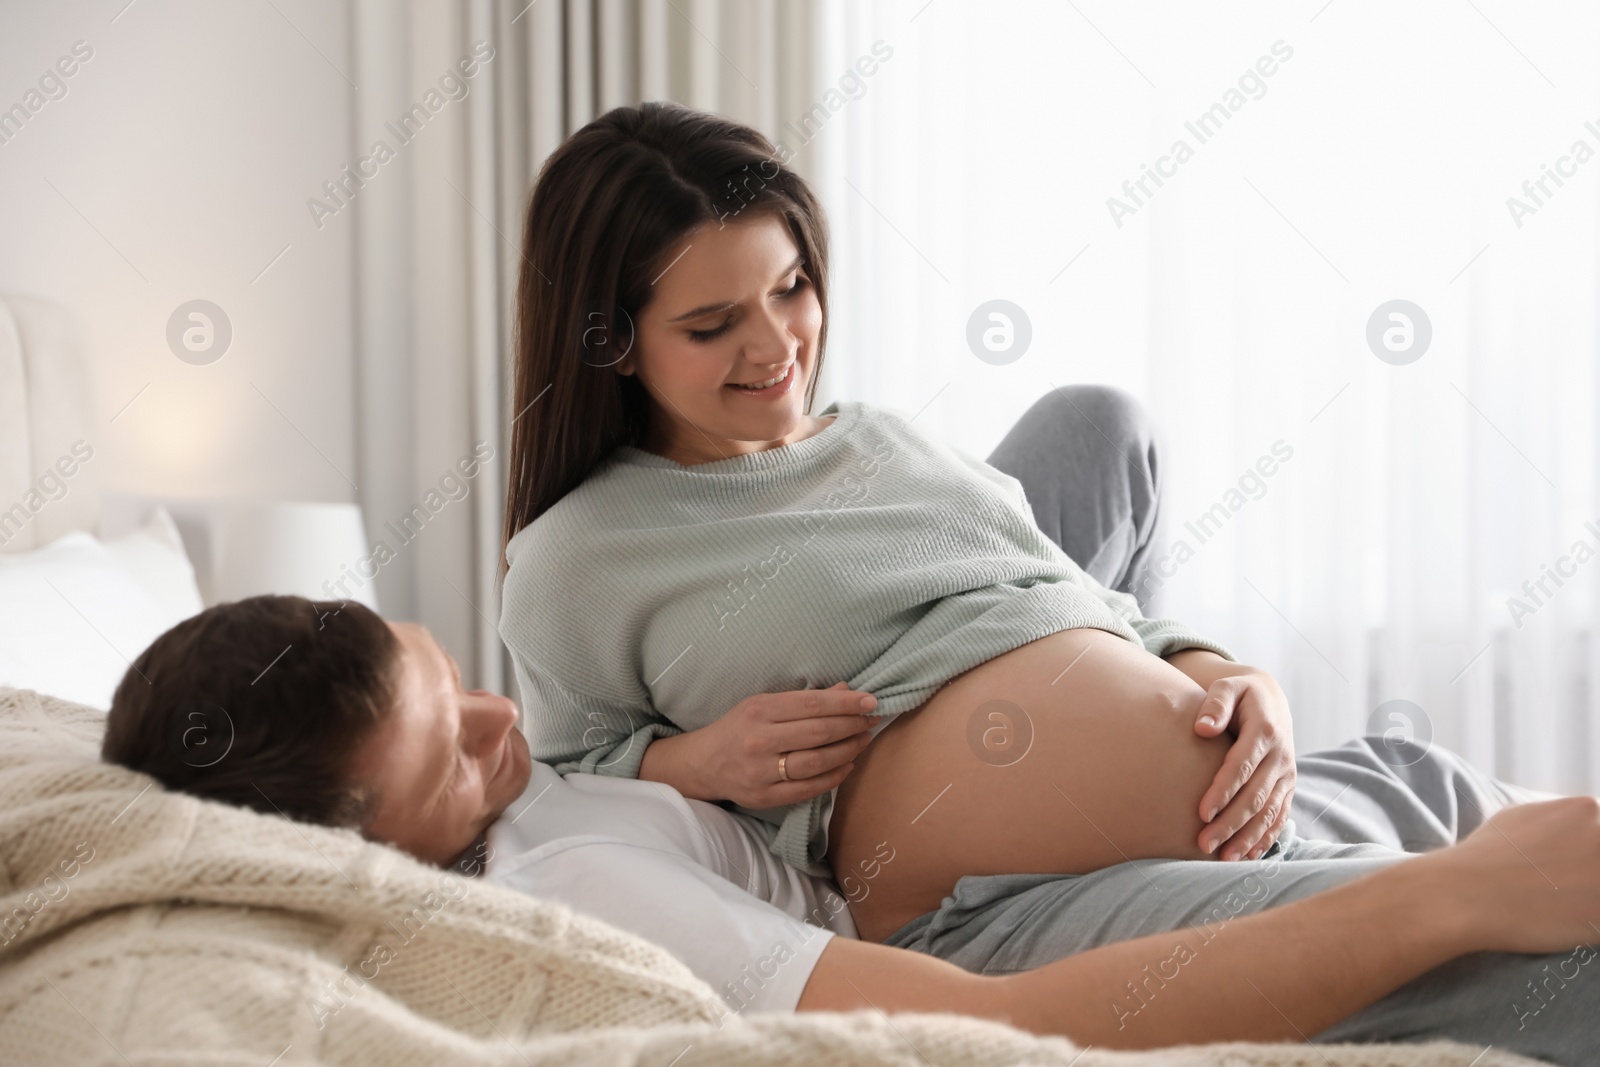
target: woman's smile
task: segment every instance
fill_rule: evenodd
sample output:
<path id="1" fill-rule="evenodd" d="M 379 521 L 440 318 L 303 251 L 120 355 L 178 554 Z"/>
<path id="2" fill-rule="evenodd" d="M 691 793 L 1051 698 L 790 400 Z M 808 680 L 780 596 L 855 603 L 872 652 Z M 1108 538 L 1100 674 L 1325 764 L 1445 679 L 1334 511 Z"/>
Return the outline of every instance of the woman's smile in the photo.
<path id="1" fill-rule="evenodd" d="M 739 394 L 759 399 L 774 398 L 786 394 L 792 387 L 796 377 L 795 370 L 799 360 L 791 360 L 780 373 L 767 379 L 749 384 L 741 383 L 728 383 L 727 388 L 733 389 Z"/>

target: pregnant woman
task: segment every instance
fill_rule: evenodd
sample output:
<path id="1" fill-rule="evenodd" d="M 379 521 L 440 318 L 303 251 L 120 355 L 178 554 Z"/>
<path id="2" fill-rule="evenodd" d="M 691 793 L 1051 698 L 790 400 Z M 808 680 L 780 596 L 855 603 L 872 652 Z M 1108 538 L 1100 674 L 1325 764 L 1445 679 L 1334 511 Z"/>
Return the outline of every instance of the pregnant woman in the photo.
<path id="1" fill-rule="evenodd" d="M 502 634 L 513 655 L 534 757 L 559 769 L 661 780 L 691 798 L 732 803 L 771 825 L 771 850 L 798 868 L 871 883 L 852 909 L 862 936 L 879 941 L 940 903 L 962 875 L 1090 872 L 1139 857 L 1244 859 L 1266 855 L 1286 819 L 1295 781 L 1288 709 L 1275 681 L 1175 622 L 1142 618 L 1135 597 L 1105 588 L 1041 531 L 1016 479 L 934 442 L 905 418 L 865 403 L 841 402 L 809 415 L 826 339 L 828 248 L 820 204 L 759 133 L 716 116 L 654 103 L 614 110 L 575 133 L 544 165 L 533 194 L 523 246 Z M 1126 537 L 1147 541 L 1154 509 Z"/>

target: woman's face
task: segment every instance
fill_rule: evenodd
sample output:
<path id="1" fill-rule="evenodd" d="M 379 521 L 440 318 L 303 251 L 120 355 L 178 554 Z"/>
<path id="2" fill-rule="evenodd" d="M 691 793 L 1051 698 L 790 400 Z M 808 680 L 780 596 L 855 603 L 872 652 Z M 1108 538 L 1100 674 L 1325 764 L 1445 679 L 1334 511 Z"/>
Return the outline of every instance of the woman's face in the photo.
<path id="1" fill-rule="evenodd" d="M 351 768 L 353 779 L 373 792 L 377 805 L 362 828 L 370 836 L 393 844 L 425 861 L 446 866 L 464 852 L 525 788 L 531 772 L 531 755 L 523 735 L 515 727 L 519 712 L 511 700 L 480 690 L 462 690 L 458 666 L 423 627 L 408 623 L 389 623 L 401 645 L 401 677 L 395 708 L 356 752 Z"/>
<path id="2" fill-rule="evenodd" d="M 809 435 L 815 428 L 804 411 L 805 395 L 814 371 L 822 314 L 815 288 L 800 262 L 801 255 L 782 216 L 767 213 L 723 225 L 705 223 L 667 254 L 647 303 L 639 314 L 633 351 L 616 365 L 619 373 L 636 374 L 652 401 L 645 448 L 688 465 L 781 446 Z M 744 387 L 774 379 L 776 383 L 758 390 Z"/>

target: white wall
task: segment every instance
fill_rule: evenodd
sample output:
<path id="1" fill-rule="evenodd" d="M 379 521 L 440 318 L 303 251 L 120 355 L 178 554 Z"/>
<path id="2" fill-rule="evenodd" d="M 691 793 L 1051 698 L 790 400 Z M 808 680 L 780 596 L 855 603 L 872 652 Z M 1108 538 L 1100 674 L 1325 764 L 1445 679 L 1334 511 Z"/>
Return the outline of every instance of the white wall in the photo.
<path id="1" fill-rule="evenodd" d="M 0 149 L 0 289 L 61 301 L 81 318 L 91 355 L 102 440 L 96 441 L 102 488 L 187 496 L 230 496 L 333 501 L 357 500 L 356 434 L 352 414 L 352 229 L 348 211 L 316 228 L 304 203 L 350 156 L 349 87 L 335 65 L 348 69 L 345 5 L 307 0 L 225 5 L 172 0 L 0 4 L 0 109 L 17 105 L 59 58 L 82 40 L 93 54 L 68 80 L 66 96 L 46 103 Z M 233 324 L 232 346 L 217 363 L 196 367 L 176 359 L 164 338 L 168 317 L 178 305 L 196 297 L 219 304 Z"/>

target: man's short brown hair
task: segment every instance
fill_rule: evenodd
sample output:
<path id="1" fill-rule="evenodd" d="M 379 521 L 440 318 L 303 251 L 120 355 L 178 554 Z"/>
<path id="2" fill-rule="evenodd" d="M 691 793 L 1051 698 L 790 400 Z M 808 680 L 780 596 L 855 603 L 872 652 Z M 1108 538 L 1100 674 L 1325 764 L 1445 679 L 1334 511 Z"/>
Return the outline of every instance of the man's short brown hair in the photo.
<path id="1" fill-rule="evenodd" d="M 168 630 L 134 660 L 112 698 L 101 758 L 150 775 L 170 789 L 323 825 L 360 826 L 372 800 L 350 782 L 347 769 L 358 746 L 385 717 L 398 697 L 401 644 L 381 617 L 358 603 L 271 595 L 213 606 Z"/>

